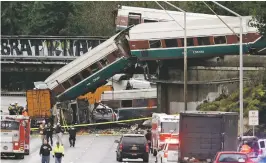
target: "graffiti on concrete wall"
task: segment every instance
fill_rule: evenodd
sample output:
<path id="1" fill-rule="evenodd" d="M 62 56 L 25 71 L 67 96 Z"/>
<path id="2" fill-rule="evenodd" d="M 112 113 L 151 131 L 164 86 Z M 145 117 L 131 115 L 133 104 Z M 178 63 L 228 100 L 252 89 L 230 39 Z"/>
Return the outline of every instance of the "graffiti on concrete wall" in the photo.
<path id="1" fill-rule="evenodd" d="M 58 40 L 54 39 L 42 39 L 44 40 L 36 39 L 11 39 L 1 38 L 1 55 L 18 56 L 80 56 L 86 53 L 90 48 L 94 48 L 95 47 L 104 41 L 104 40 L 101 39 L 97 40 L 71 39 L 62 39 Z"/>

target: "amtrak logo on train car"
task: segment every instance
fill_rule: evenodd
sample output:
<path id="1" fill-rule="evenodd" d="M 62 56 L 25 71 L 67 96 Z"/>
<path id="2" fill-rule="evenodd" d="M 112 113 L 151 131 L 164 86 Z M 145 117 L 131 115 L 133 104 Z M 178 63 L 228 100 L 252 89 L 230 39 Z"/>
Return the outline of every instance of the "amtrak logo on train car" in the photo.
<path id="1" fill-rule="evenodd" d="M 99 80 L 101 78 L 99 76 L 97 77 L 94 79 L 93 78 L 93 82 L 95 82 Z"/>
<path id="2" fill-rule="evenodd" d="M 201 54 L 205 52 L 202 50 L 200 51 L 193 51 L 193 54 L 201 53 Z"/>
<path id="3" fill-rule="evenodd" d="M 194 50 L 188 50 L 188 52 L 192 52 L 194 54 L 203 54 L 204 52 L 204 50 L 198 50 L 200 51 Z M 181 53 L 184 55 L 184 52 Z"/>

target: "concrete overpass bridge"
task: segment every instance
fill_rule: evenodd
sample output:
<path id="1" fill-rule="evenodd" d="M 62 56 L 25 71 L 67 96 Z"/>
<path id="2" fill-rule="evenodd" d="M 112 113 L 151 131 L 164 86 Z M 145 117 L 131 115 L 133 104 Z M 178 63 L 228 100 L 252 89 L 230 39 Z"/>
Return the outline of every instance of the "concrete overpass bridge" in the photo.
<path id="1" fill-rule="evenodd" d="M 2 80 L 1 89 L 12 91 L 22 91 L 33 87 L 33 81 L 43 80 L 47 77 L 53 72 L 61 67 L 87 52 L 91 48 L 93 48 L 105 41 L 109 37 L 95 36 L 7 36 L 3 35 L 1 38 L 1 70 Z"/>

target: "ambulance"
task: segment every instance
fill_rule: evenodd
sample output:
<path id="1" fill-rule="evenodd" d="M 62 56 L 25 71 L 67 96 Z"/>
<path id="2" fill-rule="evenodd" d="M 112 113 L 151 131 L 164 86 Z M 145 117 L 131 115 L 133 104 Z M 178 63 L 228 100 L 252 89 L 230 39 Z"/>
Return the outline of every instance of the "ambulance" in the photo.
<path id="1" fill-rule="evenodd" d="M 153 155 L 156 156 L 158 151 L 163 148 L 164 145 L 169 138 L 174 139 L 178 139 L 179 129 L 179 115 L 168 115 L 164 113 L 153 113 L 152 118 L 152 137 L 151 146 Z"/>
<path id="2" fill-rule="evenodd" d="M 22 115 L 1 115 L 1 141 L 0 145 L 1 151 L 1 157 L 4 156 L 15 156 L 15 158 L 25 159 L 24 158 L 24 154 L 29 154 L 30 136 L 30 121 L 29 117 L 26 117 Z"/>

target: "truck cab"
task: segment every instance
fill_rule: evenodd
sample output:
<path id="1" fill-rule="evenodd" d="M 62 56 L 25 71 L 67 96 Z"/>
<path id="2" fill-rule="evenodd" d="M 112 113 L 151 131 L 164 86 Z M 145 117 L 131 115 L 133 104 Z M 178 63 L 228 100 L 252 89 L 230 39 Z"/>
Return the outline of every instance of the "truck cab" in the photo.
<path id="1" fill-rule="evenodd" d="M 179 115 L 168 115 L 164 113 L 160 114 L 156 113 L 154 113 L 152 117 L 152 139 L 151 146 L 153 155 L 156 156 L 159 149 L 161 149 L 167 139 L 172 137 L 173 133 L 174 134 L 178 135 L 179 131 Z"/>
<path id="2" fill-rule="evenodd" d="M 27 121 L 28 121 L 24 116 L 20 115 L 1 115 L 1 156 L 15 156 L 15 158 L 17 158 L 24 159 L 25 149 L 25 144 L 26 142 L 29 146 L 29 141 L 30 140 L 26 141 L 26 136 L 28 136 L 27 140 L 28 138 L 29 140 L 29 132 L 26 132 L 27 128 Z M 25 134 L 28 133 L 27 135 Z"/>

